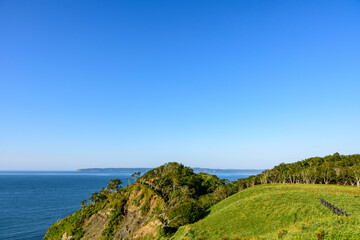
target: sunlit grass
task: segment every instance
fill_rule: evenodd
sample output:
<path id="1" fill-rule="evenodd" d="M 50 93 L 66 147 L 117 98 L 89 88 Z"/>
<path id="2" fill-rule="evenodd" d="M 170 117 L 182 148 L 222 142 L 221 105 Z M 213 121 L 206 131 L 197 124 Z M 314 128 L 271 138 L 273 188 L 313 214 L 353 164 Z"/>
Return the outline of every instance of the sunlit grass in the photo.
<path id="1" fill-rule="evenodd" d="M 243 238 L 262 239 L 360 239 L 360 207 L 360 188 L 349 186 L 325 185 L 299 184 L 273 184 L 269 185 L 261 185 L 252 187 L 230 197 L 213 206 L 208 216 L 196 223 L 182 227 L 178 231 L 173 238 L 177 239 L 239 239 Z M 337 216 L 325 207 L 320 204 L 320 197 L 352 214 L 349 218 Z"/>

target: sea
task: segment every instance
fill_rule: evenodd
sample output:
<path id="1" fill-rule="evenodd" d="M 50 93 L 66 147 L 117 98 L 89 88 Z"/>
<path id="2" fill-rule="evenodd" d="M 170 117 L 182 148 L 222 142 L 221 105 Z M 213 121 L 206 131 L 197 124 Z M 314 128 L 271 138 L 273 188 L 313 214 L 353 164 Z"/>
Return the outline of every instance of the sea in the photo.
<path id="1" fill-rule="evenodd" d="M 57 221 L 71 214 L 81 208 L 81 201 L 89 198 L 92 192 L 99 191 L 106 186 L 110 179 L 119 178 L 123 183 L 123 187 L 127 184 L 132 172 L 97 172 L 91 173 L 71 171 L 0 171 L 0 240 L 39 240 L 43 238 L 48 228 Z M 241 171 L 211 172 L 210 174 L 216 175 L 220 178 L 232 181 L 260 173 L 260 170 L 247 171 Z"/>

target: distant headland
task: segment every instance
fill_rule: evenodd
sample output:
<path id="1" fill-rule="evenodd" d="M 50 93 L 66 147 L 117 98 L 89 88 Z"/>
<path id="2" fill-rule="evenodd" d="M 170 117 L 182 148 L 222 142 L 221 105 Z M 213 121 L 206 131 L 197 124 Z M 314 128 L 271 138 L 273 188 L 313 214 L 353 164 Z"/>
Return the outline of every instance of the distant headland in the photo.
<path id="1" fill-rule="evenodd" d="M 86 168 L 84 169 L 79 169 L 75 171 L 80 172 L 84 172 L 89 173 L 94 172 L 92 173 L 103 172 L 139 172 L 144 173 L 154 168 Z M 254 172 L 258 173 L 262 171 L 262 169 L 219 169 L 201 168 L 197 167 L 195 168 L 191 168 L 196 172 L 212 173 L 216 173 L 223 172 L 221 173 L 232 172 Z"/>

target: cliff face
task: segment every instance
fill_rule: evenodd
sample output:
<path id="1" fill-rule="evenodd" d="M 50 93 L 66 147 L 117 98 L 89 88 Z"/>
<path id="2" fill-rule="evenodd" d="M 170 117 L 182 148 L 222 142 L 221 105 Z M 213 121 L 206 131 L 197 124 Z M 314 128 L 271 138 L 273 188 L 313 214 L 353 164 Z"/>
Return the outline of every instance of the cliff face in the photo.
<path id="1" fill-rule="evenodd" d="M 93 203 L 76 212 L 72 215 L 54 224 L 48 231 L 44 239 L 60 239 L 64 240 L 73 239 L 123 239 L 156 238 L 160 229 L 163 225 L 159 213 L 164 211 L 164 201 L 157 193 L 147 186 L 139 183 L 136 183 L 124 189 L 121 195 L 115 195 L 105 203 Z"/>
<path id="2" fill-rule="evenodd" d="M 118 226 L 114 232 L 114 239 L 136 238 L 135 239 L 141 238 L 152 237 L 156 237 L 158 233 L 160 228 L 163 224 L 159 215 L 159 213 L 164 212 L 164 200 L 152 190 L 152 189 L 145 185 L 140 186 L 136 190 L 129 192 L 128 200 L 124 207 L 125 214 L 121 222 Z"/>
<path id="3" fill-rule="evenodd" d="M 114 185 L 115 181 L 104 188 L 98 193 L 94 193 L 90 199 L 91 203 L 87 205 L 83 205 L 82 209 L 52 225 L 47 232 L 44 239 L 119 239 L 151 239 L 171 236 L 179 227 L 196 221 L 205 216 L 207 208 L 232 194 L 231 190 L 224 180 L 220 180 L 215 176 L 203 173 L 195 174 L 193 170 L 177 163 L 168 163 L 146 173 L 135 182 L 123 189 L 117 189 Z"/>

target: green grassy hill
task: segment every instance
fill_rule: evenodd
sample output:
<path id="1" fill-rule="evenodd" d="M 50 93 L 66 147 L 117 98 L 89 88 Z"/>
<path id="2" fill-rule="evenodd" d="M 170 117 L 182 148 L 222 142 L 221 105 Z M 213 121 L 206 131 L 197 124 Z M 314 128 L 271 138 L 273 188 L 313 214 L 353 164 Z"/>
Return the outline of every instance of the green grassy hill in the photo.
<path id="1" fill-rule="evenodd" d="M 360 188 L 349 186 L 302 184 L 269 184 L 255 186 L 233 195 L 210 208 L 210 214 L 203 219 L 193 224 L 184 226 L 179 229 L 173 237 L 175 239 L 307 239 L 360 239 Z M 320 204 L 320 197 L 341 208 L 352 214 L 351 217 L 340 217 L 333 213 L 324 206 Z"/>

